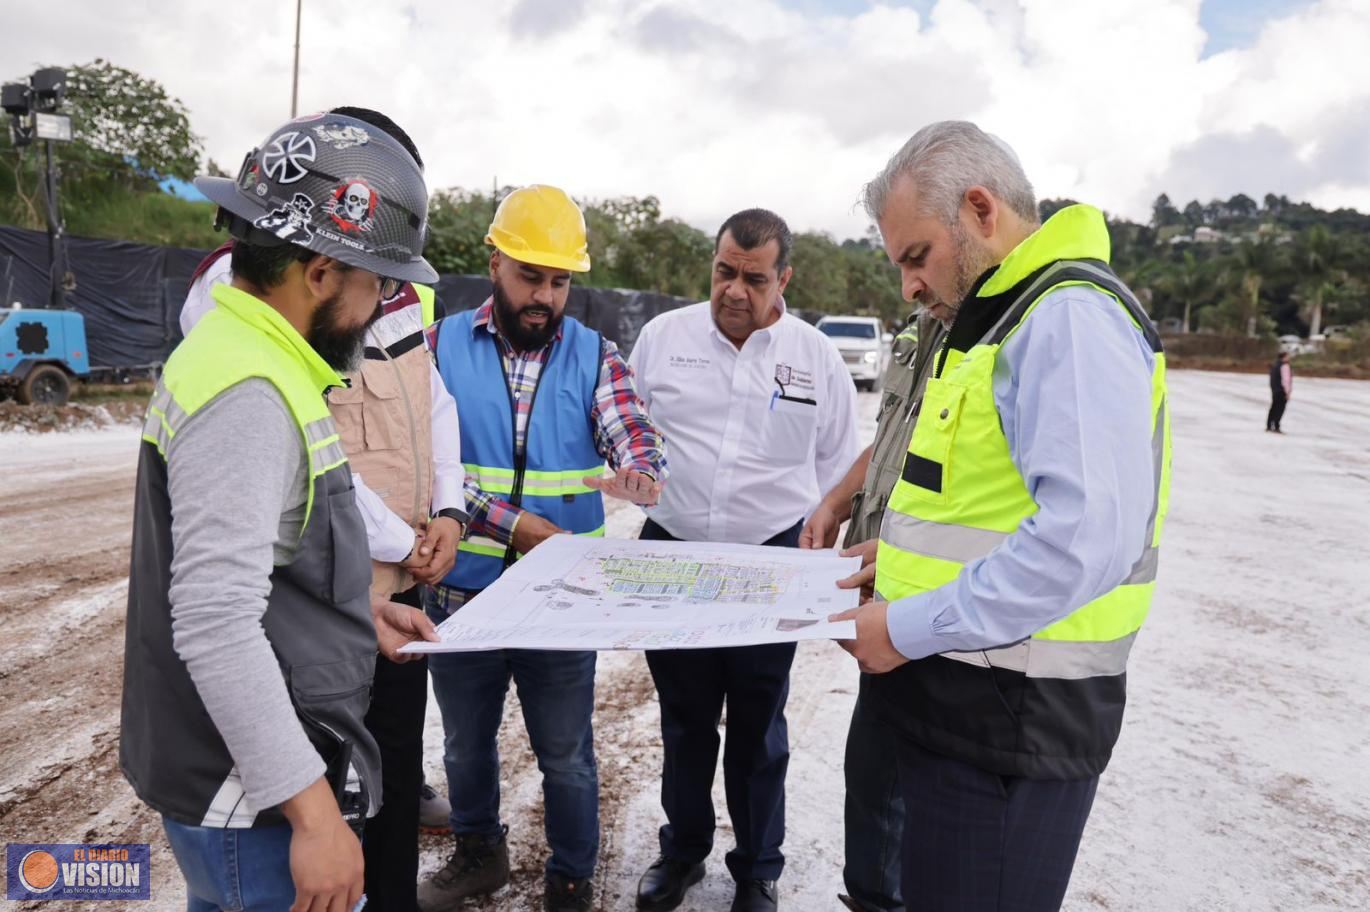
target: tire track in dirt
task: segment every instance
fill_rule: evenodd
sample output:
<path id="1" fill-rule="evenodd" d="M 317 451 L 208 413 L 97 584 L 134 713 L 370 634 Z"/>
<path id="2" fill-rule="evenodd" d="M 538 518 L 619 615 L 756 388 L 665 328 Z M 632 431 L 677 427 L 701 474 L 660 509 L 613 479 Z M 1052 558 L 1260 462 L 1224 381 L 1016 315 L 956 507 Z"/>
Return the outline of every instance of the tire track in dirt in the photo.
<path id="1" fill-rule="evenodd" d="M 644 736 L 644 732 L 658 732 L 659 726 L 643 726 L 643 716 L 655 716 L 656 692 L 642 653 L 634 653 L 597 687 L 596 726 L 596 747 L 599 760 L 601 848 L 595 883 L 596 908 L 615 909 L 631 903 L 632 897 L 623 897 L 624 884 L 615 874 L 622 866 L 621 852 L 631 804 L 643 789 L 644 778 L 650 783 L 657 783 L 659 775 L 659 738 Z"/>
<path id="2" fill-rule="evenodd" d="M 5 534 L 0 537 L 0 624 L 6 633 L 0 643 L 0 806 L 0 827 L 9 839 L 31 842 L 148 842 L 154 844 L 154 897 L 172 882 L 157 816 L 137 801 L 118 769 L 118 731 L 126 591 L 135 465 L 132 452 L 113 451 L 103 464 L 66 468 L 63 457 L 33 460 L 2 483 Z"/>

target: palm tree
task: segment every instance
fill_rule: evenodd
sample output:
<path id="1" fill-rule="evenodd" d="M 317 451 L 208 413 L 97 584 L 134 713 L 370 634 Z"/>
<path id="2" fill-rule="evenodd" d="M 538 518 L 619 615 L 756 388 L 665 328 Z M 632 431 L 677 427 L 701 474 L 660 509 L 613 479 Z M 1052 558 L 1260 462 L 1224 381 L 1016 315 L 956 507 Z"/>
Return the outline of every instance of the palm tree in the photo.
<path id="1" fill-rule="evenodd" d="M 1322 327 L 1323 308 L 1329 289 L 1345 273 L 1339 268 L 1342 251 L 1341 240 L 1320 224 L 1316 224 L 1301 235 L 1295 249 L 1294 264 L 1302 286 L 1309 290 L 1303 297 L 1309 308 L 1310 335 L 1320 335 Z"/>
<path id="2" fill-rule="evenodd" d="M 1276 264 L 1276 254 L 1273 244 L 1267 240 L 1263 239 L 1253 242 L 1239 243 L 1231 255 L 1230 264 L 1239 278 L 1241 290 L 1240 295 L 1241 311 L 1247 335 L 1254 337 L 1260 313 L 1260 293 L 1266 273 L 1273 271 Z"/>
<path id="3" fill-rule="evenodd" d="M 1181 260 L 1165 278 L 1163 286 L 1170 297 L 1180 300 L 1183 304 L 1182 333 L 1191 332 L 1191 316 L 1194 305 L 1206 303 L 1212 292 L 1212 282 L 1208 271 L 1205 267 L 1191 251 L 1184 251 Z"/>

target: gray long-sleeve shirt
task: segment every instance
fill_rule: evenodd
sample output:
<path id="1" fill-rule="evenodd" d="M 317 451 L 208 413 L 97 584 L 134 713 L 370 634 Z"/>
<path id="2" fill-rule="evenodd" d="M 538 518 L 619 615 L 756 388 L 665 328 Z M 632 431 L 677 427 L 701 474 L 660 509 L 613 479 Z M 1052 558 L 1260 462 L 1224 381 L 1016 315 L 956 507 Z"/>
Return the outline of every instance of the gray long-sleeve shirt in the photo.
<path id="1" fill-rule="evenodd" d="M 262 625 L 274 566 L 290 562 L 303 524 L 307 494 L 306 454 L 301 434 L 280 393 L 268 380 L 251 379 L 231 387 L 195 413 L 171 440 L 167 454 L 173 549 L 170 594 L 173 644 L 237 766 L 248 801 L 256 810 L 274 806 L 299 793 L 324 773 L 324 766 L 297 719 L 276 658 Z"/>

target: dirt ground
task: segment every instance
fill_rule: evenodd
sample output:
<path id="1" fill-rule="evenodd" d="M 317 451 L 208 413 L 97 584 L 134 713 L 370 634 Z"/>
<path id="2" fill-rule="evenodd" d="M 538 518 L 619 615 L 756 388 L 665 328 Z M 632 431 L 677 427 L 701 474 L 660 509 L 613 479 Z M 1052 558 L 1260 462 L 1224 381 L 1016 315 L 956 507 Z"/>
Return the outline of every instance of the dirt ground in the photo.
<path id="1" fill-rule="evenodd" d="M 1072 910 L 1345 910 L 1370 908 L 1370 789 L 1363 772 L 1370 767 L 1370 618 L 1364 606 L 1370 583 L 1365 544 L 1370 535 L 1370 384 L 1333 380 L 1301 380 L 1279 436 L 1262 433 L 1266 394 L 1262 377 L 1176 371 L 1171 380 L 1176 448 L 1174 491 L 1155 609 L 1131 661 L 1129 712 L 1113 763 L 1103 778 L 1065 908 Z M 138 909 L 183 909 L 183 889 L 156 818 L 136 801 L 117 770 L 117 726 L 136 427 L 115 421 L 112 426 L 50 433 L 0 434 L 0 842 L 151 842 L 153 899 Z M 841 883 L 842 748 L 857 675 L 848 657 L 829 643 L 801 645 L 788 710 L 792 743 L 783 903 L 789 909 L 833 910 Z M 601 909 L 631 910 L 636 878 L 655 856 L 660 762 L 657 707 L 644 663 L 637 653 L 603 653 L 599 661 L 596 733 L 602 795 Z M 538 909 L 543 858 L 539 777 L 511 694 L 503 734 L 503 800 L 515 871 L 512 887 L 472 910 Z M 715 797 L 720 826 L 707 877 L 682 909 L 725 909 L 732 893 L 721 856 L 732 844 L 719 779 Z M 430 699 L 426 764 L 430 781 L 441 787 L 440 724 Z M 630 535 L 640 520 L 631 509 L 610 516 L 609 535 Z M 424 837 L 423 870 L 440 866 L 446 842 Z M 863 394 L 860 405 L 869 430 L 876 398 Z"/>
<path id="2" fill-rule="evenodd" d="M 0 392 L 0 433 L 17 431 L 35 433 L 44 433 L 99 429 L 125 425 L 135 426 L 141 422 L 147 401 L 155 387 L 150 381 L 126 384 L 102 384 L 78 383 L 73 388 L 71 401 L 62 406 L 24 405 Z"/>

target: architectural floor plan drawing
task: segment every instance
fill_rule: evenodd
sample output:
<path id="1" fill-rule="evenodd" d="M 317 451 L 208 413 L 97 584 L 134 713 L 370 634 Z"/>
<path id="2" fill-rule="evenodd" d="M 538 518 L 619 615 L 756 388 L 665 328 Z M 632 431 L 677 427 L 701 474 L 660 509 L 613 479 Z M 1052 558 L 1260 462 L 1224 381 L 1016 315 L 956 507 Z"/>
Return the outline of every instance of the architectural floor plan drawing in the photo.
<path id="1" fill-rule="evenodd" d="M 442 643 L 411 644 L 406 651 L 459 651 L 504 648 L 582 649 L 639 649 L 692 648 L 854 637 L 853 622 L 829 623 L 828 615 L 857 606 L 857 591 L 837 589 L 835 582 L 859 570 L 859 558 L 839 558 L 834 551 L 808 551 L 786 548 L 702 543 L 604 539 L 557 535 L 535 548 L 491 586 L 438 627 Z"/>

